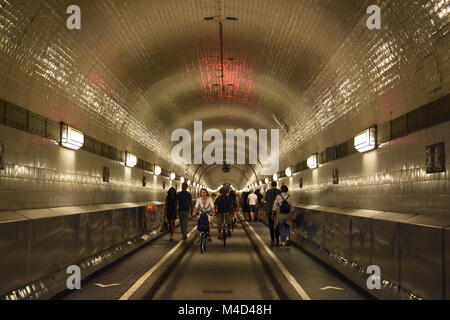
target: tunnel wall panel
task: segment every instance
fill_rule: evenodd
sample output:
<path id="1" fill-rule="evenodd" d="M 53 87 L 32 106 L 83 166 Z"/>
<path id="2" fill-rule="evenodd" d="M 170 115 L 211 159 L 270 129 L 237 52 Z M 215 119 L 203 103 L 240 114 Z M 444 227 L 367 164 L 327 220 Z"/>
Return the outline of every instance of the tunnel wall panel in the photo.
<path id="1" fill-rule="evenodd" d="M 86 257 L 88 249 L 89 244 L 88 239 L 89 216 L 85 213 L 78 214 L 66 215 L 63 217 L 64 221 L 64 230 L 62 244 L 62 265 L 71 265 L 76 263 Z"/>
<path id="2" fill-rule="evenodd" d="M 0 265 L 0 298 L 4 295 L 9 293 L 6 297 L 20 297 L 24 294 L 48 296 L 64 289 L 67 274 L 65 270 L 69 265 L 77 265 L 81 267 L 83 278 L 100 267 L 106 265 L 149 239 L 149 235 L 157 236 L 163 220 L 163 211 L 161 203 L 157 202 L 149 203 L 132 203 L 76 207 L 69 207 L 49 209 L 19 210 L 15 212 L 3 212 L 0 216 L 0 255 L 2 263 Z M 25 291 L 19 290 L 34 282 L 39 285 L 30 286 Z M 141 218 L 142 224 L 138 225 L 138 211 Z M 140 238 L 145 235 L 145 239 Z"/>
<path id="3" fill-rule="evenodd" d="M 401 264 L 401 277 L 402 287 L 416 295 L 428 299 L 444 299 L 444 251 L 443 244 L 444 230 L 441 226 L 416 224 L 414 220 L 421 217 L 409 219 L 408 223 L 400 223 L 400 230 Z"/>
<path id="4" fill-rule="evenodd" d="M 445 292 L 446 296 L 445 298 L 446 300 L 450 300 L 450 228 L 446 228 L 444 232 L 445 241 L 444 244 L 444 254 L 445 256 L 444 261 L 444 265 L 445 275 L 444 273 L 445 281 Z"/>
<path id="5" fill-rule="evenodd" d="M 3 212 L 0 216 L 0 287 L 0 294 L 18 287 L 24 283 L 29 281 L 28 274 L 28 252 L 31 235 L 31 223 L 29 220 L 22 216 L 12 212 Z"/>
<path id="6" fill-rule="evenodd" d="M 31 282 L 38 280 L 62 268 L 63 264 L 63 253 L 64 217 L 56 215 L 48 209 L 41 209 L 37 210 L 15 211 L 19 214 L 31 220 L 31 234 L 30 245 L 28 253 L 29 258 L 28 263 L 28 277 Z"/>
<path id="7" fill-rule="evenodd" d="M 300 245 L 320 258 L 360 286 L 369 293 L 384 299 L 409 299 L 413 298 L 432 299 L 444 299 L 448 283 L 447 278 L 448 271 L 446 265 L 448 258 L 448 239 L 443 235 L 447 236 L 450 218 L 443 216 L 432 216 L 389 212 L 357 210 L 340 208 L 325 207 L 313 205 L 297 206 L 294 233 L 293 239 Z M 366 286 L 367 275 L 366 270 L 369 265 L 376 265 L 380 267 L 381 277 L 384 281 L 381 290 L 369 290 Z M 311 231 L 313 225 L 321 221 L 324 226 L 324 238 L 323 247 L 317 245 Z M 316 220 L 312 218 L 318 213 L 325 215 L 323 220 Z M 321 229 L 315 226 L 313 230 Z M 314 243 L 313 247 L 307 243 Z"/>
<path id="8" fill-rule="evenodd" d="M 355 216 L 351 216 L 351 233 L 350 237 L 351 247 L 351 256 L 350 260 L 356 263 L 361 266 L 366 267 L 371 265 L 372 257 L 371 258 L 372 252 L 371 248 L 372 232 L 370 216 L 368 214 L 367 217 Z"/>
<path id="9" fill-rule="evenodd" d="M 372 231 L 371 246 L 372 260 L 372 264 L 382 266 L 382 277 L 397 286 L 400 285 L 400 272 L 401 258 L 400 235 L 400 222 L 406 221 L 414 216 L 414 214 L 383 213 L 377 216 L 376 216 L 371 219 Z"/>
<path id="10" fill-rule="evenodd" d="M 292 177 L 280 179 L 279 184 L 287 184 L 296 204 L 351 208 L 405 213 L 428 214 L 449 216 L 450 190 L 450 123 L 447 122 L 389 142 L 380 148 L 366 153 L 356 153 L 341 159 L 326 163 L 313 170 L 308 169 L 299 173 Z M 436 144 L 444 141 L 445 147 L 445 172 L 426 174 L 426 146 Z M 335 168 L 339 169 L 339 184 L 332 184 L 332 173 Z M 303 188 L 299 186 L 299 178 L 302 178 Z"/>
<path id="11" fill-rule="evenodd" d="M 8 127 L 0 124 L 0 142 L 4 143 L 5 155 L 4 153 L 5 170 L 0 170 L 0 211 L 74 206 L 93 205 L 107 203 L 116 203 L 154 201 L 165 199 L 168 188 L 177 185 L 180 190 L 180 182 L 171 180 L 161 176 L 154 176 L 138 168 L 128 168 L 117 162 L 82 150 L 74 151 L 63 148 L 51 141 L 41 137 Z M 102 182 L 103 166 L 110 168 L 110 183 Z M 144 175 L 148 178 L 146 187 L 141 186 Z M 166 189 L 162 189 L 164 181 Z"/>

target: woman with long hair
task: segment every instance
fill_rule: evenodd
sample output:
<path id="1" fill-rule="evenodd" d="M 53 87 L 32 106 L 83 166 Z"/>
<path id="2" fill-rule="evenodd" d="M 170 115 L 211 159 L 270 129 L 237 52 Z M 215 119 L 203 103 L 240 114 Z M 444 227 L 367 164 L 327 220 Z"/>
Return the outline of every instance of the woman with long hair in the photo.
<path id="1" fill-rule="evenodd" d="M 200 198 L 197 199 L 195 206 L 195 213 L 200 216 L 197 228 L 199 232 L 204 231 L 208 233 L 209 242 L 211 241 L 210 234 L 210 228 L 209 228 L 211 220 L 211 216 L 214 212 L 215 209 L 213 200 L 209 196 L 207 189 L 200 189 Z"/>
<path id="2" fill-rule="evenodd" d="M 176 206 L 177 202 L 176 197 L 176 189 L 172 187 L 167 191 L 167 196 L 165 202 L 165 212 L 169 226 L 170 236 L 170 241 L 173 241 L 173 236 L 175 228 L 175 222 L 177 218 Z"/>

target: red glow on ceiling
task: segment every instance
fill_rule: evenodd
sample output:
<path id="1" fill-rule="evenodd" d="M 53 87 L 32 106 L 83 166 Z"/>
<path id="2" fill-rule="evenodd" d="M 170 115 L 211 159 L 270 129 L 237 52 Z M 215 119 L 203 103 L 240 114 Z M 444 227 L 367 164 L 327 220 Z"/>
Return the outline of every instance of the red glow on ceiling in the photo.
<path id="1" fill-rule="evenodd" d="M 186 72 L 198 70 L 199 77 L 198 78 L 202 92 L 203 98 L 208 101 L 222 101 L 235 102 L 243 104 L 248 104 L 254 82 L 254 66 L 247 61 L 247 55 L 228 52 L 225 50 L 223 56 L 223 79 L 222 76 L 222 60 L 220 46 L 220 42 L 214 41 L 212 43 L 198 47 L 196 61 L 191 61 L 185 64 L 185 68 Z"/>

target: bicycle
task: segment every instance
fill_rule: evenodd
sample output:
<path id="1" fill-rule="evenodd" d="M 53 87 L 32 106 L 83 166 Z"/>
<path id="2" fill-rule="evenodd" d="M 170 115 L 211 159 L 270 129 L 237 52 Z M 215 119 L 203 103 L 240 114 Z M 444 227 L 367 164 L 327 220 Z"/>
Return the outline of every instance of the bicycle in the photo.
<path id="1" fill-rule="evenodd" d="M 232 214 L 230 213 L 223 213 L 223 223 L 222 225 L 220 237 L 223 242 L 224 247 L 226 247 L 226 242 L 227 238 L 231 237 L 231 231 L 229 227 L 230 223 L 227 220 L 228 215 Z M 232 222 L 231 225 L 233 224 Z"/>
<path id="2" fill-rule="evenodd" d="M 202 255 L 206 250 L 206 245 L 208 241 L 208 235 L 206 231 L 201 231 L 200 234 L 200 251 Z"/>

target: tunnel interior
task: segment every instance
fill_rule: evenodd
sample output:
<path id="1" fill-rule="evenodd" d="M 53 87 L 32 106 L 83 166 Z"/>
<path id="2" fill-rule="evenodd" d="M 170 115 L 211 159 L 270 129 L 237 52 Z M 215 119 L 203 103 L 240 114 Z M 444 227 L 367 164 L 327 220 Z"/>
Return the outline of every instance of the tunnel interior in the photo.
<path id="1" fill-rule="evenodd" d="M 92 257 L 140 234 L 139 215 L 156 210 L 159 218 L 141 217 L 155 231 L 169 187 L 179 191 L 184 181 L 195 199 L 203 188 L 215 194 L 225 184 L 239 193 L 259 189 L 265 194 L 273 180 L 288 187 L 304 224 L 298 236 L 362 268 L 379 262 L 389 275 L 385 280 L 397 290 L 404 289 L 410 297 L 448 299 L 450 292 L 448 268 L 450 261 L 450 184 L 449 180 L 450 112 L 450 4 L 448 0 L 354 0 L 285 0 L 167 0 L 163 1 L 81 0 L 0 0 L 0 231 L 0 256 L 8 256 L 11 246 L 16 248 L 10 262 L 0 268 L 0 297 L 59 271 L 69 262 Z M 103 240 L 103 246 L 81 249 L 70 256 L 64 250 L 64 234 L 80 237 L 77 227 L 92 213 L 86 230 L 105 217 L 97 212 L 114 212 L 119 226 L 129 222 L 121 210 L 134 219 L 116 240 Z M 40 250 L 50 243 L 52 235 L 62 243 L 52 255 L 59 261 L 50 266 L 38 258 Z M 398 247 L 389 253 L 385 241 L 398 242 Z M 430 284 L 419 274 L 434 275 Z M 397 271 L 402 265 L 403 285 Z M 423 235 L 423 243 L 413 242 Z"/>

